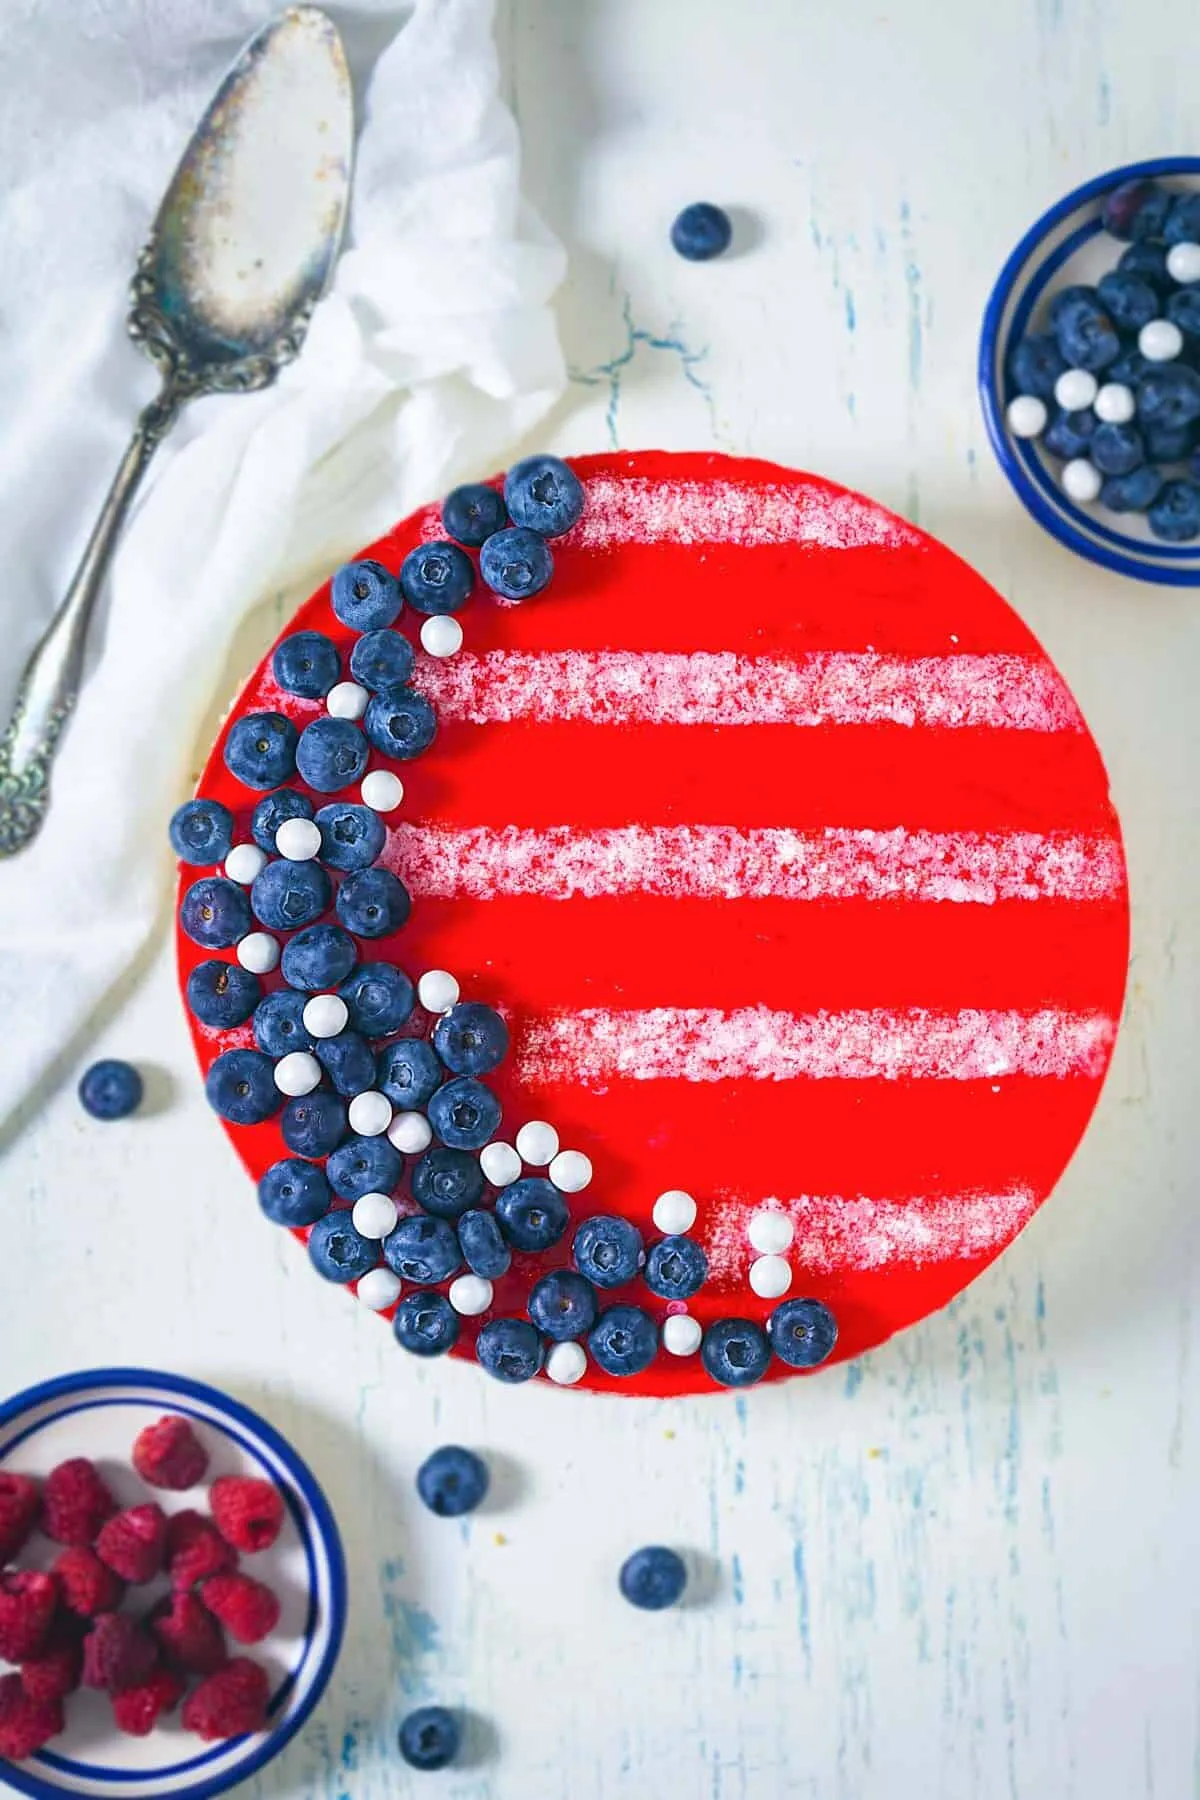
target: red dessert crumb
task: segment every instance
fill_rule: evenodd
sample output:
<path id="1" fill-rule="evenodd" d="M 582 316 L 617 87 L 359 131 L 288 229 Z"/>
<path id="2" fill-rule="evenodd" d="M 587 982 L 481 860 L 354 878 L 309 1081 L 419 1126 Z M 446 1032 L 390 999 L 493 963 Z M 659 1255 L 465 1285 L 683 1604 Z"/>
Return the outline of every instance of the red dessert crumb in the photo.
<path id="1" fill-rule="evenodd" d="M 80 1545 L 63 1549 L 55 1560 L 52 1570 L 59 1582 L 62 1601 L 68 1610 L 82 1618 L 92 1618 L 101 1613 L 115 1610 L 123 1591 L 123 1584 L 116 1574 L 103 1563 L 92 1547 Z"/>
<path id="2" fill-rule="evenodd" d="M 265 1727 L 269 1686 L 267 1673 L 249 1658 L 234 1658 L 222 1669 L 202 1682 L 185 1701 L 181 1717 L 183 1725 L 207 1741 L 222 1739 L 260 1730 Z"/>
<path id="3" fill-rule="evenodd" d="M 0 1757 L 19 1762 L 42 1747 L 63 1729 L 63 1708 L 60 1700 L 39 1701 L 31 1698 L 24 1690 L 20 1676 L 14 1673 L 0 1679 Z"/>
<path id="4" fill-rule="evenodd" d="M 185 1684 L 181 1676 L 169 1670 L 159 1670 L 144 1683 L 126 1689 L 112 1696 L 112 1707 L 115 1724 L 122 1733 L 140 1737 L 149 1735 L 161 1715 L 172 1711 L 182 1696 Z"/>
<path id="5" fill-rule="evenodd" d="M 189 1422 L 179 1416 L 166 1416 L 139 1432 L 133 1447 L 132 1458 L 134 1469 L 151 1486 L 177 1491 L 191 1488 L 201 1481 L 208 1467 L 208 1454 L 197 1438 Z"/>
<path id="6" fill-rule="evenodd" d="M 13 1558 L 24 1545 L 36 1524 L 41 1504 L 36 1482 L 30 1477 L 0 1471 L 0 1566 Z"/>
<path id="7" fill-rule="evenodd" d="M 232 1573 L 210 1577 L 201 1584 L 199 1591 L 205 1607 L 221 1622 L 236 1641 L 243 1644 L 254 1644 L 266 1637 L 278 1623 L 280 1611 L 279 1601 L 273 1591 L 262 1583 L 244 1574 Z"/>
<path id="8" fill-rule="evenodd" d="M 135 1583 L 148 1582 L 162 1569 L 165 1554 L 167 1523 L 161 1508 L 154 1502 L 120 1512 L 104 1524 L 96 1541 L 96 1553 L 106 1565 L 125 1580 Z"/>
<path id="9" fill-rule="evenodd" d="M 58 1583 L 52 1575 L 30 1571 L 0 1574 L 0 1659 L 19 1664 L 36 1654 L 47 1635 L 58 1605 Z"/>
<path id="10" fill-rule="evenodd" d="M 276 1541 L 282 1525 L 284 1509 L 282 1496 L 270 1481 L 241 1477 L 221 1477 L 213 1483 L 210 1492 L 210 1504 L 217 1527 L 223 1537 L 240 1551 L 254 1552 L 266 1549 Z"/>
<path id="11" fill-rule="evenodd" d="M 75 1458 L 58 1465 L 46 1479 L 42 1496 L 42 1528 L 53 1541 L 69 1545 L 93 1544 L 104 1521 L 116 1511 L 116 1503 L 94 1465 L 86 1458 Z"/>
<path id="12" fill-rule="evenodd" d="M 20 1672 L 22 1686 L 30 1699 L 41 1702 L 60 1700 L 79 1687 L 82 1667 L 82 1634 L 78 1622 L 70 1616 L 59 1613 L 34 1657 L 21 1661 Z"/>
<path id="13" fill-rule="evenodd" d="M 83 1683 L 88 1687 L 103 1689 L 115 1694 L 126 1688 L 142 1685 L 149 1678 L 158 1660 L 157 1647 L 152 1637 L 128 1615 L 110 1613 L 99 1615 L 84 1641 Z"/>
<path id="14" fill-rule="evenodd" d="M 223 1538 L 210 1518 L 192 1509 L 187 1509 L 167 1518 L 166 1562 L 175 1589 L 186 1589 L 208 1576 L 227 1572 L 236 1566 L 238 1558 L 236 1550 Z"/>
<path id="15" fill-rule="evenodd" d="M 177 1592 L 155 1609 L 149 1620 L 150 1627 L 168 1661 L 174 1666 L 187 1672 L 205 1675 L 213 1673 L 228 1660 L 222 1632 L 213 1614 L 191 1592 Z"/>

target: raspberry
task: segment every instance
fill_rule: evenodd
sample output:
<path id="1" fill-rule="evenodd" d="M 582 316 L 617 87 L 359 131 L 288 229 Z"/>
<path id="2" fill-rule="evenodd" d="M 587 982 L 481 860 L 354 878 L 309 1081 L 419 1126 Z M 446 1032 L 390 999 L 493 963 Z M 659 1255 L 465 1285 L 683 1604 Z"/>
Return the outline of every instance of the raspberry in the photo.
<path id="1" fill-rule="evenodd" d="M 213 1483 L 210 1492 L 210 1506 L 218 1529 L 223 1537 L 239 1550 L 253 1552 L 268 1548 L 277 1539 L 283 1520 L 283 1500 L 279 1492 L 269 1481 L 242 1477 L 221 1477 Z"/>
<path id="2" fill-rule="evenodd" d="M 63 1713 L 61 1701 L 36 1701 L 25 1693 L 19 1674 L 11 1674 L 0 1679 L 0 1757 L 20 1762 L 48 1742 L 63 1729 Z"/>
<path id="3" fill-rule="evenodd" d="M 165 1416 L 156 1423 L 145 1427 L 135 1440 L 132 1455 L 133 1468 L 149 1485 L 181 1492 L 194 1486 L 202 1480 L 208 1466 L 208 1454 L 196 1437 L 189 1422 L 179 1416 Z"/>
<path id="4" fill-rule="evenodd" d="M 200 1684 L 185 1701 L 182 1713 L 182 1725 L 209 1742 L 260 1730 L 265 1727 L 269 1685 L 267 1673 L 249 1658 L 235 1658 Z"/>
<path id="5" fill-rule="evenodd" d="M 40 1500 L 36 1483 L 29 1477 L 0 1471 L 0 1566 L 12 1559 L 23 1546 L 35 1525 L 40 1508 Z"/>
<path id="6" fill-rule="evenodd" d="M 199 1592 L 205 1607 L 221 1622 L 236 1641 L 243 1644 L 254 1644 L 266 1637 L 277 1625 L 280 1612 L 279 1601 L 270 1588 L 246 1575 L 234 1573 L 210 1577 L 201 1584 Z"/>
<path id="7" fill-rule="evenodd" d="M 22 1685 L 30 1699 L 41 1702 L 59 1700 L 79 1687 L 82 1665 L 82 1636 L 76 1620 L 60 1614 L 34 1657 L 24 1660 L 19 1668 Z"/>
<path id="8" fill-rule="evenodd" d="M 226 1572 L 236 1566 L 238 1559 L 236 1550 L 221 1536 L 210 1518 L 194 1510 L 187 1509 L 169 1517 L 167 1524 L 166 1557 L 173 1588 L 186 1589 L 207 1576 Z"/>
<path id="9" fill-rule="evenodd" d="M 168 1662 L 186 1672 L 207 1675 L 222 1667 L 228 1658 L 220 1627 L 211 1612 L 191 1592 L 178 1592 L 162 1602 L 150 1616 L 150 1627 Z"/>
<path id="10" fill-rule="evenodd" d="M 104 1524 L 96 1541 L 96 1551 L 101 1560 L 118 1575 L 133 1583 L 149 1582 L 163 1567 L 166 1542 L 166 1518 L 158 1504 L 151 1503 L 132 1508 L 118 1514 Z"/>
<path id="11" fill-rule="evenodd" d="M 152 1673 L 157 1662 L 157 1646 L 147 1632 L 127 1615 L 108 1613 L 97 1617 L 84 1642 L 83 1683 L 87 1687 L 105 1689 L 111 1694 L 143 1684 Z"/>
<path id="12" fill-rule="evenodd" d="M 62 1600 L 68 1610 L 83 1618 L 91 1618 L 100 1613 L 116 1610 L 123 1591 L 123 1584 L 113 1572 L 101 1562 L 94 1549 L 87 1546 L 73 1546 L 62 1550 L 52 1565 L 53 1572 L 59 1580 Z"/>
<path id="13" fill-rule="evenodd" d="M 58 1604 L 58 1583 L 52 1575 L 28 1571 L 0 1575 L 0 1658 L 16 1664 L 34 1656 L 47 1636 Z"/>
<path id="14" fill-rule="evenodd" d="M 161 1669 L 143 1683 L 126 1689 L 112 1697 L 112 1711 L 117 1728 L 128 1735 L 147 1736 L 153 1729 L 161 1714 L 171 1712 L 183 1694 L 185 1684 L 180 1675 Z"/>
<path id="15" fill-rule="evenodd" d="M 43 1512 L 42 1527 L 47 1536 L 60 1543 L 74 1545 L 93 1544 L 103 1522 L 116 1511 L 116 1502 L 91 1462 L 83 1458 L 75 1458 L 58 1465 L 46 1479 L 42 1494 Z"/>

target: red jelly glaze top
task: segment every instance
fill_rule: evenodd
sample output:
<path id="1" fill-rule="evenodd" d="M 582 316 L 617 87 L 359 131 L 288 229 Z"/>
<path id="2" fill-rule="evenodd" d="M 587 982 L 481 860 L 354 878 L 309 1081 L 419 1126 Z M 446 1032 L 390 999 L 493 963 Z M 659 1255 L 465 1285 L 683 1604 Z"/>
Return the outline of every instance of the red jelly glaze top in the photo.
<path id="1" fill-rule="evenodd" d="M 501 1008 L 512 1027 L 511 1055 L 492 1076 L 509 1142 L 525 1120 L 545 1118 L 594 1164 L 592 1185 L 570 1201 L 574 1218 L 620 1211 L 653 1243 L 652 1202 L 668 1187 L 693 1194 L 710 1278 L 686 1307 L 704 1326 L 726 1315 L 765 1321 L 775 1304 L 750 1292 L 747 1221 L 764 1202 L 793 1215 L 790 1295 L 820 1298 L 838 1319 L 835 1361 L 855 1356 L 948 1302 L 1004 1248 L 1054 1186 L 1089 1120 L 1110 1056 L 1128 959 L 1128 901 L 1119 829 L 1098 750 L 1038 642 L 999 596 L 950 551 L 872 503 L 815 477 L 719 455 L 644 453 L 578 459 L 588 501 L 582 522 L 556 544 L 551 588 L 523 606 L 500 605 L 480 583 L 462 614 L 464 650 L 441 664 L 418 650 L 415 681 L 438 705 L 439 737 L 420 759 L 397 767 L 406 788 L 382 857 L 412 888 L 413 917 L 396 937 L 364 946 L 364 957 L 454 972 L 464 997 Z M 221 750 L 232 721 L 249 711 L 281 710 L 302 727 L 325 708 L 279 691 L 266 657 L 238 698 L 197 788 L 233 810 L 241 843 L 257 798 L 225 769 Z M 644 1396 L 715 1390 L 699 1359 L 660 1352 L 644 1375 L 614 1380 L 590 1362 L 582 1386 Z M 487 1316 L 521 1316 L 533 1281 L 570 1259 L 570 1234 L 546 1256 L 516 1256 Z M 415 543 L 441 535 L 438 508 L 424 509 L 363 552 L 395 570 Z M 253 1179 L 286 1152 L 277 1121 L 228 1132 Z M 334 617 L 326 582 L 286 628 L 324 631 L 347 658 L 355 636 Z M 221 1034 L 190 1021 L 201 1066 L 253 1038 L 249 1025 Z M 601 1300 L 670 1311 L 639 1279 Z M 209 954 L 177 934 L 181 978 Z M 455 1355 L 471 1358 L 480 1320 L 464 1319 Z M 407 607 L 395 625 L 416 644 L 418 621 Z M 418 1007 L 405 1033 L 431 1027 Z"/>

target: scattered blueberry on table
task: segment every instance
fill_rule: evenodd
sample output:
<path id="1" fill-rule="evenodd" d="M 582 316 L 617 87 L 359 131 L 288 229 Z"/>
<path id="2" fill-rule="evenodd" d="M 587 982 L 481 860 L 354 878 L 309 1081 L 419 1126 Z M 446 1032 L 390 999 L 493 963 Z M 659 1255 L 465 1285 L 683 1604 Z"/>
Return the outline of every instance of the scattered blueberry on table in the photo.
<path id="1" fill-rule="evenodd" d="M 447 1767 L 457 1756 L 461 1742 L 461 1728 L 457 1717 L 444 1706 L 430 1705 L 416 1709 L 403 1720 L 399 1732 L 399 1748 L 404 1759 L 412 1768 L 423 1771 L 435 1771 Z"/>
<path id="2" fill-rule="evenodd" d="M 416 1486 L 420 1499 L 429 1510 L 441 1517 L 460 1517 L 476 1509 L 487 1495 L 490 1478 L 487 1463 L 477 1453 L 456 1445 L 446 1445 L 436 1450 L 421 1464 L 416 1477 Z"/>
<path id="3" fill-rule="evenodd" d="M 81 1105 L 93 1117 L 99 1120 L 110 1121 L 126 1117 L 135 1111 L 141 1103 L 144 1089 L 142 1077 L 136 1068 L 121 1059 L 103 1059 L 88 1067 L 79 1083 L 78 1092 Z"/>
<path id="4" fill-rule="evenodd" d="M 732 237 L 732 224 L 727 212 L 711 202 L 696 202 L 685 207 L 674 220 L 670 232 L 672 246 L 680 256 L 689 261 L 707 261 L 723 254 L 729 247 Z"/>
<path id="5" fill-rule="evenodd" d="M 677 1603 L 684 1593 L 687 1583 L 687 1568 L 682 1558 L 675 1550 L 662 1546 L 646 1546 L 634 1552 L 626 1559 L 619 1572 L 619 1589 L 629 1603 L 643 1610 L 663 1610 Z"/>

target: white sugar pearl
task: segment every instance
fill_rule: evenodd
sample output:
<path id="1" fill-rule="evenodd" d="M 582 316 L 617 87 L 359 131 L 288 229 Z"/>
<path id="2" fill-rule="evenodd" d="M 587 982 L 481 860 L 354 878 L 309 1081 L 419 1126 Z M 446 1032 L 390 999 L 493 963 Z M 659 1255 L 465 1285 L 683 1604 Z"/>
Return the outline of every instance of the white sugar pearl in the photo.
<path id="1" fill-rule="evenodd" d="M 415 1155 L 424 1151 L 432 1141 L 432 1129 L 426 1117 L 421 1112 L 407 1111 L 396 1114 L 387 1130 L 387 1136 L 393 1147 L 405 1154 Z"/>
<path id="2" fill-rule="evenodd" d="M 1101 386 L 1093 403 L 1096 415 L 1102 422 L 1118 424 L 1132 420 L 1135 414 L 1136 404 L 1133 391 L 1126 384 L 1113 382 Z"/>
<path id="3" fill-rule="evenodd" d="M 326 698 L 327 711 L 333 717 L 355 721 L 361 719 L 365 712 L 370 698 L 368 690 L 359 684 L 351 681 L 343 681 L 333 685 Z"/>
<path id="4" fill-rule="evenodd" d="M 276 939 L 268 933 L 257 931 L 250 933 L 239 941 L 236 951 L 238 962 L 251 973 L 264 974 L 274 970 L 280 959 L 280 947 Z"/>
<path id="5" fill-rule="evenodd" d="M 688 1232 L 694 1223 L 697 1215 L 697 1208 L 694 1199 L 683 1190 L 668 1190 L 661 1194 L 655 1202 L 652 1214 L 653 1222 L 657 1229 L 666 1235 L 676 1235 Z"/>
<path id="6" fill-rule="evenodd" d="M 582 1346 L 573 1341 L 555 1343 L 548 1353 L 545 1364 L 545 1371 L 549 1379 L 557 1385 L 569 1386 L 578 1382 L 586 1371 L 587 1359 Z"/>
<path id="7" fill-rule="evenodd" d="M 322 1071 L 317 1059 L 309 1052 L 297 1051 L 286 1054 L 276 1064 L 274 1070 L 275 1085 L 285 1096 L 296 1097 L 306 1095 L 314 1090 L 320 1083 Z"/>
<path id="8" fill-rule="evenodd" d="M 460 992 L 459 984 L 453 975 L 443 970 L 431 970 L 424 973 L 418 980 L 418 997 L 423 1008 L 432 1013 L 446 1013 L 457 1004 Z"/>
<path id="9" fill-rule="evenodd" d="M 400 1280 L 389 1268 L 376 1267 L 361 1277 L 357 1285 L 357 1297 L 372 1310 L 382 1311 L 391 1306 L 400 1294 L 402 1285 Z"/>
<path id="10" fill-rule="evenodd" d="M 275 844 L 278 854 L 287 860 L 300 861 L 311 860 L 317 856 L 321 847 L 321 833 L 314 821 L 297 817 L 284 820 L 276 831 Z"/>
<path id="11" fill-rule="evenodd" d="M 495 1141 L 485 1146 L 480 1153 L 480 1164 L 488 1182 L 497 1187 L 508 1186 L 520 1176 L 522 1168 L 521 1158 L 509 1143 L 502 1141 Z"/>
<path id="12" fill-rule="evenodd" d="M 355 1230 L 366 1239 L 378 1240 L 387 1236 L 395 1226 L 398 1215 L 396 1204 L 389 1196 L 380 1192 L 369 1192 L 358 1199 L 352 1208 L 351 1220 Z"/>
<path id="13" fill-rule="evenodd" d="M 1044 401 L 1033 395 L 1018 395 L 1010 402 L 1006 414 L 1007 423 L 1013 435 L 1019 438 L 1036 438 L 1044 430 L 1048 420 L 1048 412 Z"/>
<path id="14" fill-rule="evenodd" d="M 348 1021 L 348 1007 L 339 995 L 319 994 L 310 998 L 304 1006 L 302 1017 L 304 1027 L 312 1038 L 327 1039 L 336 1036 L 344 1029 Z"/>
<path id="15" fill-rule="evenodd" d="M 583 1153 L 568 1150 L 560 1152 L 551 1160 L 548 1171 L 549 1179 L 563 1193 L 577 1193 L 583 1191 L 589 1184 L 592 1178 L 593 1170 L 590 1159 Z"/>
<path id="16" fill-rule="evenodd" d="M 456 654 L 462 645 L 464 636 L 462 626 L 454 617 L 445 614 L 427 617 L 420 628 L 420 639 L 422 646 L 429 655 L 437 657 L 447 657 Z"/>
<path id="17" fill-rule="evenodd" d="M 1087 370 L 1073 368 L 1065 371 L 1058 377 L 1054 390 L 1055 400 L 1062 409 L 1068 411 L 1082 410 L 1092 405 L 1098 390 L 1098 383 L 1095 375 Z"/>
<path id="18" fill-rule="evenodd" d="M 489 1280 L 472 1274 L 457 1277 L 448 1288 L 448 1299 L 453 1309 L 462 1316 L 474 1317 L 486 1312 L 493 1302 L 493 1286 Z"/>
<path id="19" fill-rule="evenodd" d="M 772 1299 L 782 1296 L 791 1285 L 792 1275 L 790 1267 L 786 1259 L 778 1255 L 762 1255 L 752 1263 L 749 1274 L 749 1282 L 754 1293 L 761 1298 Z"/>
<path id="20" fill-rule="evenodd" d="M 348 1118 L 351 1131 L 363 1136 L 377 1136 L 386 1131 L 392 1120 L 392 1106 L 382 1093 L 368 1090 L 355 1096 L 349 1101 Z"/>
<path id="21" fill-rule="evenodd" d="M 793 1240 L 794 1225 L 787 1215 L 780 1212 L 763 1209 L 754 1213 L 749 1221 L 747 1235 L 752 1248 L 761 1254 L 777 1254 L 786 1250 Z"/>
<path id="22" fill-rule="evenodd" d="M 1066 463 L 1061 472 L 1062 487 L 1070 498 L 1080 503 L 1089 503 L 1098 497 L 1102 484 L 1101 474 L 1087 458 L 1076 458 Z"/>
<path id="23" fill-rule="evenodd" d="M 363 804 L 376 812 L 385 813 L 395 810 L 402 802 L 404 791 L 402 781 L 390 771 L 378 769 L 369 772 L 363 778 L 360 789 Z"/>
<path id="24" fill-rule="evenodd" d="M 244 843 L 232 847 L 225 861 L 224 870 L 227 877 L 240 885 L 250 886 L 267 863 L 267 855 L 255 844 Z"/>
<path id="25" fill-rule="evenodd" d="M 552 1162 L 559 1150 L 559 1136 L 553 1126 L 544 1121 L 530 1121 L 518 1130 L 515 1142 L 517 1152 L 524 1162 L 534 1167 L 542 1167 Z"/>
<path id="26" fill-rule="evenodd" d="M 1200 244 L 1189 242 L 1181 242 L 1171 246 L 1167 253 L 1166 260 L 1167 271 L 1172 279 L 1182 284 L 1188 284 L 1200 281 Z"/>
<path id="27" fill-rule="evenodd" d="M 1160 318 L 1149 321 L 1139 332 L 1138 347 L 1144 357 L 1153 362 L 1163 362 L 1173 360 L 1179 356 L 1183 347 L 1183 335 L 1178 326 L 1169 319 Z"/>
<path id="28" fill-rule="evenodd" d="M 700 1323 L 691 1315 L 684 1313 L 669 1315 L 663 1323 L 661 1337 L 664 1348 L 673 1356 L 690 1356 L 699 1349 L 703 1335 Z"/>

